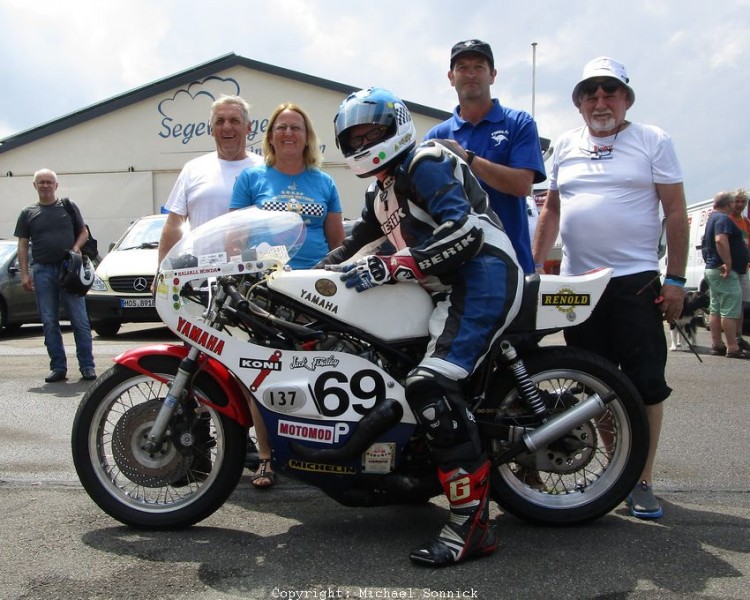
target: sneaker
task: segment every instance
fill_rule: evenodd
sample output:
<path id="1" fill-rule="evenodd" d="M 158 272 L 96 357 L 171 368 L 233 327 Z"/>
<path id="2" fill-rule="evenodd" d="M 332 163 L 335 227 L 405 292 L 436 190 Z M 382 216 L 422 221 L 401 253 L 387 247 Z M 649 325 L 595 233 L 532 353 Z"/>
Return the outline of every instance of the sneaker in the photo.
<path id="1" fill-rule="evenodd" d="M 642 519 L 656 519 L 663 516 L 663 510 L 658 500 L 654 494 L 652 486 L 647 484 L 645 481 L 641 481 L 633 490 L 626 500 L 632 516 Z"/>

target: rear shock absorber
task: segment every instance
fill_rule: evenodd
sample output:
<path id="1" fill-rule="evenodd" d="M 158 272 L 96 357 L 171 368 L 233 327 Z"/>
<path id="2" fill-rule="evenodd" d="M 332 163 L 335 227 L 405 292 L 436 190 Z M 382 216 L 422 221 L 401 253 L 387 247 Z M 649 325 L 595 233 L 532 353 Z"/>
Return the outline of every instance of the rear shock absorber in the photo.
<path id="1" fill-rule="evenodd" d="M 500 344 L 500 352 L 502 360 L 513 374 L 515 380 L 521 396 L 524 401 L 537 417 L 544 421 L 547 417 L 547 410 L 537 388 L 529 376 L 524 362 L 518 355 L 515 349 L 509 341 L 503 340 Z"/>

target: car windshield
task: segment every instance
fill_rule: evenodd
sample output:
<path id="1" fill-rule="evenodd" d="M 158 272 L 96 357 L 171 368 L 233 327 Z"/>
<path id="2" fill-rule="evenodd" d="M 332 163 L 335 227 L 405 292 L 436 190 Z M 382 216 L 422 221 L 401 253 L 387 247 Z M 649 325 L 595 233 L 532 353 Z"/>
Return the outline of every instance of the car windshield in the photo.
<path id="1" fill-rule="evenodd" d="M 122 250 L 157 248 L 160 240 L 162 229 L 166 220 L 166 215 L 164 218 L 144 219 L 137 220 L 117 246 L 116 250 Z"/>
<path id="2" fill-rule="evenodd" d="M 195 266 L 214 265 L 271 259 L 278 261 L 282 265 L 289 261 L 298 251 L 304 241 L 306 231 L 301 216 L 295 212 L 266 211 L 253 207 L 227 213 L 190 231 L 171 249 L 160 266 L 162 270 Z"/>
<path id="3" fill-rule="evenodd" d="M 12 242 L 6 243 L 0 243 L 0 261 L 4 262 L 6 260 L 17 250 L 17 244 Z"/>

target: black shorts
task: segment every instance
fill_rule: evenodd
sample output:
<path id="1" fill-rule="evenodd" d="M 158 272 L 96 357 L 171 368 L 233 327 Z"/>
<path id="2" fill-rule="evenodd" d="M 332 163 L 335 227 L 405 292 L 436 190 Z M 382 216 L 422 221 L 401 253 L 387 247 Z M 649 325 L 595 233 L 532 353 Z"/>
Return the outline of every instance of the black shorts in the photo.
<path id="1" fill-rule="evenodd" d="M 587 349 L 603 356 L 619 366 L 632 381 L 646 405 L 655 405 L 665 400 L 673 390 L 666 385 L 665 374 L 667 355 L 667 346 L 662 313 L 655 301 L 660 294 L 661 285 L 658 272 L 646 272 L 613 278 L 607 286 L 602 297 L 588 320 L 581 324 L 565 330 L 564 335 L 568 345 Z"/>

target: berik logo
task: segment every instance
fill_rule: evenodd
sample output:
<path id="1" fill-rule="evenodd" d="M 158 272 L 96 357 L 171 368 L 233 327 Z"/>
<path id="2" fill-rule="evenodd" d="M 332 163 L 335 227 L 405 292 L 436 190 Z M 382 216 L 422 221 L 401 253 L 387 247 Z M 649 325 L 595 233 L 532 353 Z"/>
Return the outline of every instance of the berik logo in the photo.
<path id="1" fill-rule="evenodd" d="M 239 368 L 276 371 L 280 371 L 282 368 L 282 364 L 277 361 L 266 359 L 242 358 L 239 358 Z"/>

